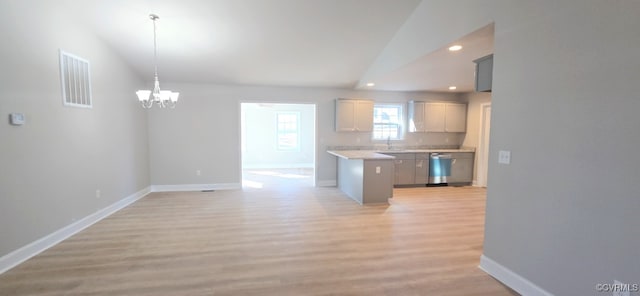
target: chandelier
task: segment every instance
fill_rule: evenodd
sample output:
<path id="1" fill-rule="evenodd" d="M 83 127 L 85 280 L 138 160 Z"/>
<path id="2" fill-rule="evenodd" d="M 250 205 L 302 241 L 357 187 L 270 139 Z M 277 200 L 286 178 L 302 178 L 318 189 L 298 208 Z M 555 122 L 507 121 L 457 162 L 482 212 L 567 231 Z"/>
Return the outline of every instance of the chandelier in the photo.
<path id="1" fill-rule="evenodd" d="M 179 96 L 179 92 L 173 92 L 169 90 L 160 90 L 157 69 L 157 52 L 156 29 L 156 21 L 160 18 L 154 14 L 150 14 L 149 17 L 153 21 L 154 33 L 154 72 L 155 70 L 154 86 L 153 90 L 138 90 L 136 94 L 143 108 L 151 108 L 156 102 L 161 109 L 167 107 L 171 108 L 175 108 Z"/>

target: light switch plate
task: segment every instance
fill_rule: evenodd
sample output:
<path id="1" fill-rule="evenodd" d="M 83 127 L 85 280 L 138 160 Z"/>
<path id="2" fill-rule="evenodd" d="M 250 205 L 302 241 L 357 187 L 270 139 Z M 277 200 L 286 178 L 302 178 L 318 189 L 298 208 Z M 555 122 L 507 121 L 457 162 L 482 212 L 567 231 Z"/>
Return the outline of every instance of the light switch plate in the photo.
<path id="1" fill-rule="evenodd" d="M 24 114 L 20 113 L 11 113 L 10 116 L 10 124 L 15 125 L 22 125 L 24 124 L 26 120 Z"/>
<path id="2" fill-rule="evenodd" d="M 507 150 L 500 150 L 499 153 L 499 157 L 498 162 L 501 164 L 510 164 L 510 154 L 511 152 Z"/>

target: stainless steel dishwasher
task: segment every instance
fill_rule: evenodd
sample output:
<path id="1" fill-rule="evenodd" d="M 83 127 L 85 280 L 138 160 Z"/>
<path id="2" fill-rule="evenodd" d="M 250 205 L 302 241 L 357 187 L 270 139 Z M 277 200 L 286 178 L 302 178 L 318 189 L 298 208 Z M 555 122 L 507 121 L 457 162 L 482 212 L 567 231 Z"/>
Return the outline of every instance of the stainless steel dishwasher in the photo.
<path id="1" fill-rule="evenodd" d="M 451 176 L 451 154 L 431 153 L 429 159 L 429 173 L 428 184 L 447 184 L 447 177 Z"/>

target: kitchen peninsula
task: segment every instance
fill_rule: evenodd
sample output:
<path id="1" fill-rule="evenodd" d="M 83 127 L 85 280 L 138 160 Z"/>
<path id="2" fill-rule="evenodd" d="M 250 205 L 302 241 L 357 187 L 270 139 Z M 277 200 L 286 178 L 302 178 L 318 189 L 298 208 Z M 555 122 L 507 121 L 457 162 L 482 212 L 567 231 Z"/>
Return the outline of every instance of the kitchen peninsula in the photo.
<path id="1" fill-rule="evenodd" d="M 393 198 L 393 186 L 424 186 L 428 184 L 451 184 L 455 186 L 471 185 L 473 177 L 473 162 L 475 149 L 462 147 L 458 149 L 434 148 L 417 148 L 408 147 L 400 149 L 380 150 L 327 150 L 329 154 L 337 156 L 338 161 L 337 165 L 338 169 L 337 173 L 338 187 L 353 199 L 361 204 L 388 202 L 388 198 Z M 436 167 L 431 167 L 430 158 L 432 154 L 445 154 L 450 161 L 448 168 Z M 443 176 L 447 176 L 445 180 L 430 177 L 439 175 L 446 172 Z"/>
<path id="2" fill-rule="evenodd" d="M 379 203 L 387 203 L 389 198 L 393 197 L 393 189 L 394 167 L 393 161 L 395 157 L 371 151 L 357 150 L 347 150 L 343 151 L 327 151 L 328 153 L 338 157 L 338 188 L 360 204 Z"/>

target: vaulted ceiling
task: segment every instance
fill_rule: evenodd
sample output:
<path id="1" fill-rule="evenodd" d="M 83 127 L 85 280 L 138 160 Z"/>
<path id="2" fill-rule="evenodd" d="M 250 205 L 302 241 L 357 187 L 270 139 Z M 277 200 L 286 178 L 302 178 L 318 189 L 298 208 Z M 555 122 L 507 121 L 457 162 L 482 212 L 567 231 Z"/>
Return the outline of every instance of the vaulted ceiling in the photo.
<path id="1" fill-rule="evenodd" d="M 420 0 L 156 0 L 88 0 L 82 1 L 62 0 L 63 5 L 76 12 L 82 22 L 91 27 L 112 48 L 117 52 L 143 77 L 152 77 L 153 65 L 153 24 L 148 15 L 154 13 L 161 17 L 157 22 L 158 70 L 163 82 L 179 82 L 348 88 L 363 87 L 363 75 L 377 62 L 377 58 L 421 2 Z M 470 45 L 455 55 L 437 51 L 425 53 L 424 57 L 376 78 L 374 89 L 389 90 L 423 90 L 442 91 L 453 82 L 460 85 L 456 91 L 470 91 L 473 85 L 473 60 L 493 51 L 493 31 L 492 27 L 467 36 L 452 36 Z"/>

